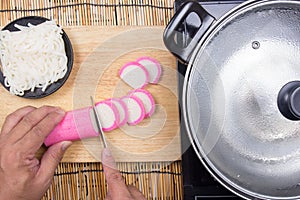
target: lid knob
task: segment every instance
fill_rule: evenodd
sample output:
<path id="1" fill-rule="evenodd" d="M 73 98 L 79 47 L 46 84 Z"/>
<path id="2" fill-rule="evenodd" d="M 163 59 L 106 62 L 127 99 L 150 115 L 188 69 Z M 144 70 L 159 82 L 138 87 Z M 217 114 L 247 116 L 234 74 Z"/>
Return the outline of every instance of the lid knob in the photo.
<path id="1" fill-rule="evenodd" d="M 300 81 L 291 81 L 283 86 L 280 91 L 278 95 L 277 102 L 278 107 L 282 115 L 288 119 L 293 120 L 300 120 Z"/>

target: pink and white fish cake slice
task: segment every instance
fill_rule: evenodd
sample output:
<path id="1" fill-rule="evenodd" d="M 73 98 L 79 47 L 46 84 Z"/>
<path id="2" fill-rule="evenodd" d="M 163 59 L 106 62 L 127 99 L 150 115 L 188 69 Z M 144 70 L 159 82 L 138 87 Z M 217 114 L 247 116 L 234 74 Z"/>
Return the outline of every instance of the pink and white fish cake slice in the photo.
<path id="1" fill-rule="evenodd" d="M 103 131 L 110 131 L 115 129 L 118 128 L 118 124 L 120 123 L 120 119 L 118 110 L 116 106 L 110 101 L 101 101 L 103 102 L 96 103 L 96 109 L 97 109 L 100 116 L 100 122 L 102 126 Z"/>
<path id="2" fill-rule="evenodd" d="M 126 96 L 120 99 L 126 104 L 126 105 L 128 113 L 128 118 L 127 123 L 130 125 L 135 125 L 139 123 L 144 119 L 145 115 L 145 109 L 141 100 L 138 98 L 134 96 Z"/>
<path id="3" fill-rule="evenodd" d="M 135 89 L 139 88 L 143 88 L 144 86 L 148 84 L 149 80 L 149 74 L 145 67 L 140 64 L 136 62 L 129 62 L 122 67 L 119 72 L 119 75 L 122 80 L 130 86 Z"/>
<path id="4" fill-rule="evenodd" d="M 138 90 L 134 90 L 130 92 L 129 91 L 129 96 L 134 96 L 140 99 L 142 102 L 145 109 L 145 117 L 149 117 L 154 113 L 155 109 L 155 102 L 153 97 L 150 92 L 146 91 L 148 90 L 140 89 L 136 89 Z"/>
<path id="5" fill-rule="evenodd" d="M 142 57 L 140 58 L 139 58 L 135 61 L 137 62 L 143 66 L 148 71 L 149 75 L 149 83 L 156 84 L 157 84 L 160 78 L 162 71 L 160 63 L 155 59 L 150 57 Z"/>
<path id="6" fill-rule="evenodd" d="M 117 98 L 110 98 L 112 99 L 108 99 L 107 101 L 112 102 L 116 107 L 118 111 L 119 115 L 119 123 L 118 125 L 119 127 L 122 126 L 127 123 L 128 117 L 128 113 L 127 108 L 125 104 L 121 99 Z"/>

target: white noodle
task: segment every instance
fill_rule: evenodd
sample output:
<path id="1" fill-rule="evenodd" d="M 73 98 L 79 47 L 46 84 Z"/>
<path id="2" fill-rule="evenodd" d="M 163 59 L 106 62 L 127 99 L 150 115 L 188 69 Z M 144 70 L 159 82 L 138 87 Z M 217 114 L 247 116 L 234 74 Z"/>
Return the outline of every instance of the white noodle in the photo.
<path id="1" fill-rule="evenodd" d="M 11 93 L 20 96 L 24 95 L 24 91 L 34 91 L 35 88 L 42 88 L 42 91 L 45 91 L 49 85 L 64 77 L 67 71 L 67 57 L 65 51 L 64 42 L 62 38 L 62 28 L 56 25 L 55 21 L 47 21 L 36 26 L 29 24 L 29 27 L 18 25 L 14 26 L 21 31 L 10 32 L 6 30 L 0 32 L 0 49 L 1 53 L 0 56 L 2 68 L 2 72 L 5 79 L 4 82 L 5 86 L 9 87 Z"/>

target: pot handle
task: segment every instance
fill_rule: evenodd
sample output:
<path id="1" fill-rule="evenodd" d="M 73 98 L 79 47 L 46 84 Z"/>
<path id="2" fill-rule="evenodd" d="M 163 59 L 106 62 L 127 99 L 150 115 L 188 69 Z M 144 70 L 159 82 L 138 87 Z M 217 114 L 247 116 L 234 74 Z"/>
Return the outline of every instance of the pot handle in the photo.
<path id="1" fill-rule="evenodd" d="M 194 1 L 188 1 L 180 7 L 171 20 L 165 29 L 163 37 L 164 43 L 168 50 L 176 56 L 177 58 L 186 63 L 188 63 L 193 52 L 198 43 L 204 34 L 208 29 L 215 19 L 215 18 L 208 13 L 198 2 Z M 197 29 L 196 33 L 190 33 L 187 28 L 186 33 L 181 33 L 183 32 L 179 30 L 185 25 L 185 21 L 191 12 L 197 14 L 201 21 L 201 25 Z M 179 37 L 180 38 L 184 39 L 187 35 L 192 37 L 187 39 L 188 41 L 187 45 L 183 45 L 178 42 Z"/>

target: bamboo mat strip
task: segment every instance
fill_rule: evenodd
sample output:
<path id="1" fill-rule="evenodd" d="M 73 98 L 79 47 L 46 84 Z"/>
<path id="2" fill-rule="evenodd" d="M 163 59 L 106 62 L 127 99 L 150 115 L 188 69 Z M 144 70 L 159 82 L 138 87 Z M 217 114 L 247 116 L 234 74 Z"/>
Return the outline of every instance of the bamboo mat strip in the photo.
<path id="1" fill-rule="evenodd" d="M 126 184 L 132 185 L 138 188 L 144 194 L 147 199 L 154 199 L 158 200 L 169 199 L 175 200 L 182 199 L 182 183 L 180 162 L 178 161 L 171 163 L 158 162 L 156 163 L 118 163 L 118 168 L 123 176 Z M 59 166 L 56 172 L 51 186 L 42 199 L 44 200 L 53 199 L 92 199 L 90 200 L 99 199 L 105 199 L 107 189 L 104 177 L 102 165 L 99 163 L 87 163 L 79 165 L 75 163 L 66 163 Z"/>
<path id="2" fill-rule="evenodd" d="M 125 26 L 165 26 L 170 19 L 173 13 L 173 0 L 59 0 L 34 0 L 30 1 L 18 0 L 12 1 L 0 1 L 0 9 L 1 17 L 0 26 L 4 26 L 11 21 L 24 16 L 43 16 L 50 19 L 55 19 L 57 23 L 63 26 L 73 26 L 90 25 L 94 26 L 99 25 L 114 26 L 118 25 Z"/>

